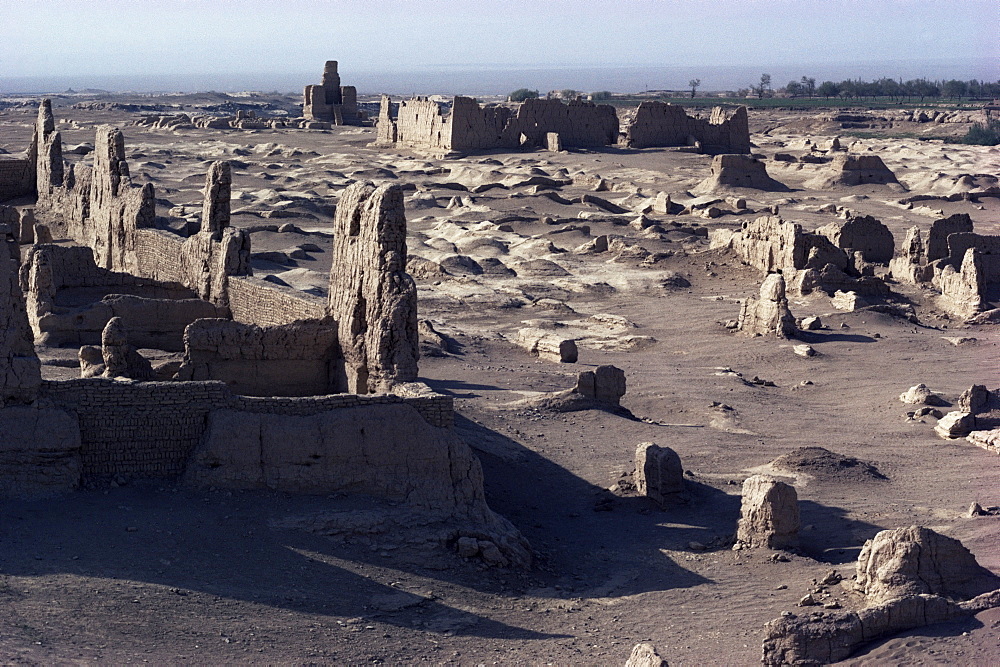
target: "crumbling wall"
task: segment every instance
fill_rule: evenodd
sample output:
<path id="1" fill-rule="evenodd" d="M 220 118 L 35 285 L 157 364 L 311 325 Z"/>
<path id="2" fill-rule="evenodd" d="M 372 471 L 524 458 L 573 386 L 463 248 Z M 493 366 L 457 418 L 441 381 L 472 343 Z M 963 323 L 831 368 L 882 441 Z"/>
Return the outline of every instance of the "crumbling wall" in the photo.
<path id="1" fill-rule="evenodd" d="M 107 480 L 119 475 L 128 478 L 173 478 L 182 474 L 190 456 L 205 436 L 210 412 L 218 410 L 232 410 L 245 413 L 310 416 L 360 406 L 382 406 L 406 403 L 429 424 L 441 428 L 451 426 L 454 399 L 436 394 L 420 398 L 407 398 L 391 395 L 367 396 L 343 395 L 299 398 L 253 398 L 234 395 L 223 382 L 161 382 L 123 383 L 104 378 L 90 378 L 65 381 L 44 381 L 39 395 L 76 415 L 79 423 L 82 480 Z"/>
<path id="2" fill-rule="evenodd" d="M 894 278 L 903 282 L 914 283 L 929 282 L 942 293 L 938 304 L 958 317 L 971 318 L 1000 296 L 1000 237 L 973 233 L 973 222 L 967 214 L 956 214 L 933 222 L 930 229 L 924 235 L 917 226 L 910 229 L 897 255 L 890 263 L 890 269 Z"/>
<path id="3" fill-rule="evenodd" d="M 28 320 L 24 297 L 19 284 L 16 260 L 6 256 L 0 256 L 0 408 L 8 404 L 31 403 L 35 398 L 41 381 L 40 362 L 35 352 L 32 333 Z"/>
<path id="4" fill-rule="evenodd" d="M 228 163 L 216 162 L 211 165 L 206 176 L 202 226 L 198 233 L 185 239 L 155 228 L 155 194 L 150 184 L 139 186 L 132 183 L 125 158 L 124 139 L 119 130 L 106 126 L 98 127 L 92 168 L 71 167 L 62 161 L 59 133 L 55 131 L 50 102 L 45 99 L 40 106 L 36 130 L 38 141 L 37 171 L 38 193 L 36 216 L 56 232 L 91 248 L 97 267 L 163 282 L 175 282 L 194 290 L 198 296 L 222 307 L 228 307 L 227 287 L 229 275 L 250 275 L 250 240 L 246 232 L 229 227 L 231 175 Z"/>
<path id="5" fill-rule="evenodd" d="M 866 262 L 882 264 L 887 264 L 892 260 L 895 249 L 894 237 L 888 228 L 880 221 L 872 216 L 849 215 L 845 220 L 831 223 L 817 229 L 816 233 L 825 235 L 836 246 L 842 249 L 860 252 Z"/>
<path id="6" fill-rule="evenodd" d="M 406 272 L 406 226 L 402 189 L 398 186 L 384 185 L 377 188 L 370 183 L 355 183 L 345 189 L 339 201 L 334 222 L 334 242 L 329 294 L 329 313 L 337 321 L 344 364 L 338 379 L 338 389 L 360 394 L 389 391 L 396 383 L 416 381 L 419 346 L 417 330 L 417 296 L 415 282 Z"/>
<path id="7" fill-rule="evenodd" d="M 196 294 L 176 283 L 162 283 L 98 267 L 93 260 L 92 250 L 85 246 L 70 246 L 39 244 L 28 249 L 20 270 L 20 283 L 26 296 L 27 313 L 36 343 L 56 346 L 65 344 L 80 345 L 100 343 L 101 332 L 111 317 L 121 316 L 133 335 L 133 341 L 137 346 L 179 351 L 183 349 L 182 340 L 184 326 L 200 317 L 217 317 L 220 311 L 214 305 L 194 298 Z"/>
<path id="8" fill-rule="evenodd" d="M 35 191 L 35 164 L 33 159 L 29 157 L 20 158 L 6 155 L 0 155 L 0 202 L 19 197 L 33 195 Z"/>
<path id="9" fill-rule="evenodd" d="M 452 132 L 451 117 L 443 116 L 439 104 L 424 97 L 419 97 L 399 102 L 396 120 L 391 119 L 388 109 L 392 106 L 388 97 L 383 97 L 379 119 L 378 142 L 386 146 L 396 145 L 432 151 L 448 151 L 452 149 Z"/>
<path id="10" fill-rule="evenodd" d="M 155 220 L 154 188 L 150 183 L 140 186 L 132 184 L 125 156 L 124 137 L 119 129 L 108 126 L 100 126 L 96 135 L 90 199 L 90 219 L 85 228 L 85 236 L 81 241 L 93 249 L 95 261 L 98 266 L 111 270 L 135 273 L 137 269 L 135 253 L 136 229 L 153 227 Z"/>
<path id="11" fill-rule="evenodd" d="M 221 319 L 200 319 L 187 326 L 184 335 L 184 360 L 178 375 L 179 380 L 217 380 L 225 382 L 234 393 L 255 396 L 307 396 L 333 393 L 335 368 L 340 356 L 335 322 L 310 322 L 264 327 Z"/>
<path id="12" fill-rule="evenodd" d="M 699 142 L 704 149 L 716 152 L 737 153 L 749 153 L 751 149 L 747 108 L 743 106 L 733 108 L 715 107 L 707 120 L 689 116 L 682 107 L 658 101 L 641 102 L 637 109 L 633 121 L 624 131 L 624 145 L 633 148 L 641 148 L 659 146 L 686 146 Z"/>
<path id="13" fill-rule="evenodd" d="M 480 150 L 499 148 L 516 149 L 524 144 L 546 147 L 548 133 L 558 133 L 563 147 L 608 145 L 616 143 L 618 135 L 618 119 L 613 107 L 578 100 L 565 104 L 558 100 L 528 99 L 515 110 L 503 105 L 481 105 L 472 98 L 457 96 L 454 100 L 451 113 L 445 116 L 437 103 L 421 97 L 399 102 L 396 120 L 391 119 L 391 100 L 384 96 L 380 110 L 376 145 L 383 146 L 397 145 L 436 152 Z"/>
<path id="14" fill-rule="evenodd" d="M 841 270 L 847 268 L 847 256 L 842 250 L 836 247 L 824 236 L 803 231 L 801 225 L 773 216 L 763 216 L 751 222 L 744 222 L 741 229 L 726 240 L 725 245 L 733 249 L 743 261 L 766 273 L 782 270 L 799 270 L 809 268 L 821 268 L 828 264 L 832 264 Z"/>
<path id="15" fill-rule="evenodd" d="M 521 145 L 523 134 L 532 146 L 547 146 L 546 133 L 558 133 L 563 147 L 587 147 L 617 144 L 619 129 L 617 113 L 611 105 L 600 105 L 580 100 L 573 100 L 566 104 L 555 99 L 531 98 L 524 101 L 518 109 L 515 117 L 505 125 L 502 140 L 504 147 L 513 148 Z M 458 136 L 453 136 L 453 147 L 460 150 L 466 148 L 458 143 Z M 479 109 L 489 120 L 491 109 Z"/>
<path id="16" fill-rule="evenodd" d="M 290 492 L 325 493 L 344 491 L 367 494 L 447 514 L 475 504 L 482 480 L 477 478 L 473 454 L 449 430 L 432 427 L 409 405 L 399 403 L 387 405 L 359 405 L 301 415 L 233 409 L 212 411 L 203 441 L 196 452 L 185 479 L 197 485 L 236 488 L 267 488 Z"/>
<path id="17" fill-rule="evenodd" d="M 231 276 L 228 282 L 227 292 L 229 299 L 229 309 L 234 321 L 263 326 L 280 325 L 303 320 L 317 320 L 326 317 L 327 299 L 250 276 Z"/>

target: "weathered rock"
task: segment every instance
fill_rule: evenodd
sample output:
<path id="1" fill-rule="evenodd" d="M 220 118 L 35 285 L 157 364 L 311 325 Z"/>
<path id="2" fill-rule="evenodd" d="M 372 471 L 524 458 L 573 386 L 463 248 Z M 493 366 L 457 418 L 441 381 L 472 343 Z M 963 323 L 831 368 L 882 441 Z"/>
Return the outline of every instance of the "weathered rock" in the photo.
<path id="1" fill-rule="evenodd" d="M 816 232 L 824 235 L 836 246 L 843 249 L 851 249 L 860 253 L 866 262 L 881 264 L 888 264 L 893 257 L 895 246 L 893 235 L 885 225 L 872 216 L 862 216 L 850 215 L 843 221 L 835 222 L 818 228 Z"/>
<path id="2" fill-rule="evenodd" d="M 639 643 L 634 646 L 630 655 L 624 667 L 668 667 L 668 663 L 657 652 L 654 646 L 649 643 Z"/>
<path id="3" fill-rule="evenodd" d="M 88 344 L 80 347 L 78 354 L 78 358 L 80 366 L 80 377 L 85 378 L 102 376 L 105 370 L 105 366 L 102 347 Z"/>
<path id="4" fill-rule="evenodd" d="M 806 187 L 822 190 L 870 184 L 879 185 L 894 184 L 897 188 L 902 189 L 894 173 L 888 169 L 880 157 L 876 155 L 853 155 L 841 154 L 834 157 L 824 173 L 806 182 Z"/>
<path id="5" fill-rule="evenodd" d="M 578 359 L 578 350 L 575 339 L 565 338 L 555 333 L 535 328 L 524 328 L 517 331 L 513 336 L 513 340 L 516 344 L 542 359 L 559 363 L 575 363 Z"/>
<path id="6" fill-rule="evenodd" d="M 853 312 L 870 304 L 865 298 L 854 291 L 843 291 L 837 290 L 831 299 L 831 305 L 836 309 L 849 312 Z"/>
<path id="7" fill-rule="evenodd" d="M 975 418 L 971 413 L 959 410 L 947 413 L 939 420 L 934 429 L 939 436 L 945 439 L 953 439 L 967 436 L 974 430 L 976 425 Z"/>
<path id="8" fill-rule="evenodd" d="M 963 393 L 958 400 L 957 406 L 959 410 L 973 414 L 977 413 L 987 406 L 992 395 L 984 385 L 973 385 Z"/>
<path id="9" fill-rule="evenodd" d="M 797 545 L 800 522 L 797 495 L 794 487 L 763 475 L 753 475 L 743 482 L 741 516 L 739 521 L 736 539 L 737 546 L 744 548 L 757 548 L 786 549 Z"/>
<path id="10" fill-rule="evenodd" d="M 121 377 L 139 380 L 149 380 L 153 378 L 154 374 L 150 363 L 138 353 L 134 347 L 128 344 L 127 332 L 120 317 L 112 317 L 102 332 L 102 354 L 104 362 L 104 376 L 112 378 Z"/>
<path id="11" fill-rule="evenodd" d="M 966 603 L 956 603 L 940 596 L 928 595 L 905 595 L 856 612 L 824 612 L 822 616 L 812 615 L 806 617 L 784 616 L 765 624 L 762 663 L 770 667 L 793 665 L 804 667 L 817 667 L 845 659 L 861 646 L 885 636 L 930 624 L 943 622 L 969 615 L 1000 605 L 1000 595 L 995 591 L 978 597 Z"/>
<path id="12" fill-rule="evenodd" d="M 638 445 L 635 452 L 635 471 L 634 482 L 639 493 L 653 500 L 662 507 L 667 505 L 685 491 L 682 462 L 676 452 L 668 447 L 662 447 L 650 442 L 645 442 Z"/>
<path id="13" fill-rule="evenodd" d="M 738 154 L 724 154 L 713 157 L 710 176 L 697 185 L 693 191 L 700 193 L 706 193 L 730 190 L 750 189 L 768 191 L 787 191 L 788 187 L 767 175 L 766 167 L 764 162 L 748 155 Z"/>
<path id="14" fill-rule="evenodd" d="M 802 318 L 800 325 L 802 330 L 817 330 L 822 329 L 823 325 L 820 317 L 816 316 L 811 316 L 809 317 Z"/>
<path id="15" fill-rule="evenodd" d="M 856 588 L 863 593 L 870 604 L 876 604 L 898 597 L 923 594 L 936 595 L 955 600 L 966 600 L 999 587 L 1000 578 L 978 564 L 974 556 L 959 541 L 918 525 L 882 531 L 866 542 L 860 553 L 857 567 Z"/>
<path id="16" fill-rule="evenodd" d="M 339 383 L 341 389 L 360 394 L 389 391 L 394 384 L 415 381 L 418 373 L 419 343 L 417 320 L 417 295 L 415 282 L 406 272 L 406 222 L 403 204 L 403 189 L 395 184 L 376 187 L 370 183 L 359 182 L 350 186 L 344 191 L 338 204 L 334 224 L 335 234 L 329 294 L 329 313 L 339 325 L 339 338 L 344 360 L 344 368 Z"/>
<path id="17" fill-rule="evenodd" d="M 546 135 L 547 149 L 550 151 L 557 152 L 563 150 L 562 144 L 559 133 L 555 132 L 548 132 Z"/>
<path id="18" fill-rule="evenodd" d="M 591 371 L 584 371 L 579 374 L 576 387 L 574 391 L 582 396 L 593 399 L 601 403 L 619 406 L 621 397 L 626 394 L 626 378 L 623 370 L 611 365 L 602 365 Z"/>
<path id="19" fill-rule="evenodd" d="M 785 280 L 779 272 L 767 276 L 761 285 L 759 298 L 749 297 L 743 302 L 737 323 L 738 332 L 748 336 L 772 336 L 780 338 L 788 338 L 796 332 L 795 321 L 788 307 L 788 302 L 785 293 Z"/>
<path id="20" fill-rule="evenodd" d="M 941 397 L 933 393 L 925 384 L 921 383 L 911 387 L 899 396 L 899 400 L 906 404 L 940 406 L 947 404 Z"/>
<path id="21" fill-rule="evenodd" d="M 970 432 L 966 439 L 971 443 L 979 447 L 996 454 L 1000 454 L 1000 429 L 993 429 L 991 430 L 977 430 Z"/>

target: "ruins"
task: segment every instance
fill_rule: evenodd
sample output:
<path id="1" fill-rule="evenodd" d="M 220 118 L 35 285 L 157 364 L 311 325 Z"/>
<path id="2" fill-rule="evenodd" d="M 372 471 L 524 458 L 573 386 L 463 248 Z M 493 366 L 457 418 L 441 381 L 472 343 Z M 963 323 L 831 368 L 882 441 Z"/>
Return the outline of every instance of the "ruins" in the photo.
<path id="1" fill-rule="evenodd" d="M 445 115 L 438 103 L 423 97 L 400 101 L 394 117 L 392 100 L 383 94 L 377 124 L 377 138 L 373 145 L 381 147 L 402 147 L 442 155 L 501 148 L 544 147 L 555 152 L 564 148 L 604 146 L 619 144 L 633 149 L 660 146 L 694 146 L 709 152 L 749 153 L 750 147 L 746 107 L 729 111 L 716 107 L 708 120 L 687 116 L 682 107 L 655 102 L 642 102 L 633 121 L 622 130 L 614 107 L 580 100 L 565 103 L 556 99 L 529 98 L 513 109 L 505 104 L 482 105 L 473 98 L 457 96 L 453 100 L 450 114 Z"/>
<path id="2" fill-rule="evenodd" d="M 342 86 L 339 74 L 337 61 L 326 61 L 320 85 L 306 85 L 303 95 L 303 116 L 308 120 L 326 122 L 332 125 L 346 125 L 357 124 L 360 119 L 357 104 L 357 94 L 355 86 Z"/>
<path id="3" fill-rule="evenodd" d="M 713 114 L 662 105 L 663 91 L 610 98 L 620 122 L 595 104 L 552 99 L 519 105 L 459 99 L 454 112 L 437 96 L 382 105 L 385 122 L 339 127 L 315 116 L 339 83 L 325 75 L 306 119 L 291 94 L 90 95 L 0 96 L 0 222 L 9 259 L 0 269 L 6 334 L 0 347 L 0 495 L 3 499 L 4 646 L 30 662 L 171 660 L 193 655 L 204 662 L 485 662 L 624 664 L 700 663 L 719 655 L 734 663 L 815 664 L 856 656 L 860 662 L 995 662 L 997 495 L 1000 405 L 991 363 L 1000 312 L 992 261 L 999 218 L 992 149 L 951 143 L 961 122 L 905 120 L 906 111 L 815 110 L 824 100 L 781 100 Z M 829 180 L 838 156 L 881 159 L 897 185 Z M 358 117 L 379 107 L 378 95 L 360 94 Z M 673 146 L 640 148 L 643 137 Z"/>
<path id="4" fill-rule="evenodd" d="M 639 104 L 632 122 L 624 130 L 623 145 L 632 148 L 642 148 L 660 146 L 697 146 L 707 151 L 726 153 L 751 153 L 747 110 L 745 106 L 729 107 L 714 107 L 709 118 L 705 119 L 689 116 L 681 106 L 657 101 L 646 101 Z"/>
<path id="5" fill-rule="evenodd" d="M 439 521 L 474 528 L 506 564 L 524 564 L 531 558 L 516 530 L 486 507 L 478 461 L 451 432 L 453 400 L 417 383 L 417 304 L 414 283 L 405 271 L 406 225 L 400 188 L 359 183 L 347 189 L 338 207 L 334 270 L 330 274 L 329 303 L 303 292 L 295 296 L 251 275 L 249 235 L 230 226 L 231 169 L 227 162 L 212 162 L 206 175 L 200 226 L 186 237 L 156 226 L 154 188 L 132 182 L 119 129 L 98 127 L 92 166 L 64 164 L 49 102 L 40 105 L 36 130 L 38 187 L 34 244 L 27 247 L 19 272 L 20 254 L 0 264 L 7 286 L 0 309 L 7 322 L 2 363 L 4 419 L 13 425 L 4 441 L 0 467 L 4 493 L 17 496 L 55 493 L 116 479 L 182 479 L 185 484 L 226 488 L 264 488 L 301 493 L 327 493 L 343 489 L 405 504 Z M 79 345 L 81 378 L 67 381 L 41 380 L 34 343 Z M 155 367 L 136 350 L 138 345 L 184 351 L 183 363 Z M 82 305 L 64 305 L 71 290 L 97 298 Z M 65 243 L 40 242 L 38 229 L 43 225 Z M 59 474 L 42 464 L 57 461 Z M 38 398 L 51 408 L 34 407 Z"/>

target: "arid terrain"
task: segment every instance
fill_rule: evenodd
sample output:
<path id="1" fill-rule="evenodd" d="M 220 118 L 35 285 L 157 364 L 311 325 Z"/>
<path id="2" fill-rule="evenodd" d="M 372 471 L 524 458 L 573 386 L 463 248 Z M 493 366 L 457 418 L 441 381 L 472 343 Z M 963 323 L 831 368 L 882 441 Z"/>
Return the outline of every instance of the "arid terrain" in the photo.
<path id="1" fill-rule="evenodd" d="M 75 108 L 65 98 L 54 102 L 67 160 L 83 160 L 100 123 L 123 129 L 133 181 L 155 185 L 157 215 L 175 230 L 198 220 L 206 166 L 218 159 L 233 164 L 232 225 L 251 231 L 254 275 L 325 297 L 333 213 L 342 189 L 357 180 L 404 185 L 410 273 L 417 279 L 422 336 L 421 381 L 455 398 L 457 432 L 482 461 L 488 503 L 522 532 L 537 556 L 531 570 L 491 568 L 446 549 L 375 530 L 334 541 L 309 523 L 318 511 L 364 505 L 358 498 L 187 489 L 169 484 L 128 482 L 45 500 L 5 501 L 0 526 L 0 657 L 9 664 L 233 663 L 300 664 L 624 664 L 634 644 L 648 640 L 671 665 L 759 664 L 764 623 L 787 612 L 806 614 L 797 604 L 832 569 L 845 577 L 823 600 L 851 609 L 861 604 L 850 582 L 862 544 L 883 529 L 919 524 L 962 541 L 982 565 L 1000 575 L 1000 516 L 968 517 L 969 505 L 1000 506 L 1000 459 L 992 452 L 935 434 L 933 416 L 911 417 L 898 395 L 922 382 L 952 405 L 973 383 L 1000 388 L 1000 324 L 966 325 L 940 308 L 931 289 L 889 281 L 896 309 L 840 311 L 823 292 L 788 299 L 794 318 L 820 317 L 822 328 L 799 332 L 797 340 L 738 336 L 727 326 L 764 277 L 727 249 L 710 248 L 710 231 L 735 228 L 772 210 L 812 231 L 846 210 L 882 220 L 900 246 L 907 229 L 953 213 L 968 213 L 980 234 L 1000 234 L 1000 196 L 946 197 L 998 185 L 1000 149 L 914 138 L 962 130 L 931 123 L 896 123 L 879 138 L 854 138 L 826 112 L 750 111 L 752 149 L 787 192 L 743 191 L 744 209 L 691 192 L 709 175 L 712 156 L 668 148 L 498 151 L 445 159 L 369 147 L 373 127 L 241 130 L 152 128 L 134 124 L 142 110 Z M 871 644 L 843 664 L 994 664 L 1000 661 L 1000 608 L 962 621 L 928 626 Z M 760 471 L 795 484 L 802 513 L 801 547 L 783 559 L 766 549 L 733 550 L 742 481 Z M 666 509 L 628 492 L 635 446 L 643 441 L 671 447 L 683 461 L 688 497 Z M 879 155 L 901 184 L 813 189 L 826 164 L 775 159 L 776 154 L 823 156 L 835 136 L 850 153 Z M 624 410 L 552 411 L 536 400 L 542 393 L 572 388 L 578 373 L 608 363 L 625 370 Z M 527 326 L 577 339 L 579 362 L 566 365 L 536 358 L 512 341 Z M 0 148 L 19 153 L 29 142 L 38 104 L 0 110 Z M 79 378 L 76 349 L 38 348 L 45 379 Z M 634 212 L 644 200 L 661 192 L 671 194 L 673 213 Z M 898 200 L 915 194 L 938 197 L 902 205 Z M 822 446 L 840 458 L 795 450 Z M 816 350 L 813 357 L 792 352 L 802 342 Z M 171 353 L 144 351 L 159 361 Z"/>

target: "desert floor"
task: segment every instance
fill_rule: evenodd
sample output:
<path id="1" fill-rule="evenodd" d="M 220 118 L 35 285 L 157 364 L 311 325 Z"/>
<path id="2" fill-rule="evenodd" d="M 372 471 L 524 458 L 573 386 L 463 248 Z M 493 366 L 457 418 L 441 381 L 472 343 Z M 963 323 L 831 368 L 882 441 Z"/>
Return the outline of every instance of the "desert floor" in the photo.
<path id="1" fill-rule="evenodd" d="M 332 209 L 341 190 L 354 179 L 407 184 L 410 266 L 420 288 L 420 315 L 448 340 L 421 360 L 421 379 L 456 398 L 457 431 L 482 460 L 490 506 L 518 526 L 538 554 L 531 571 L 488 569 L 444 549 L 414 550 L 386 535 L 339 542 L 289 527 L 295 518 L 351 499 L 186 489 L 160 483 L 133 483 L 42 501 L 5 501 L 0 523 L 0 654 L 4 663 L 276 663 L 621 664 L 638 641 L 651 641 L 671 665 L 759 664 L 763 623 L 796 606 L 815 580 L 835 568 L 846 578 L 830 595 L 847 609 L 858 604 L 849 582 L 861 544 L 881 529 L 919 524 L 961 540 L 985 566 L 1000 574 L 1000 517 L 966 517 L 969 504 L 1000 505 L 999 458 L 962 440 L 945 441 L 933 433 L 934 418 L 910 420 L 898 394 L 921 381 L 952 402 L 973 383 L 998 388 L 998 325 L 965 327 L 936 308 L 931 291 L 891 283 L 897 301 L 911 305 L 917 322 L 883 313 L 836 311 L 824 295 L 790 300 L 795 317 L 820 316 L 825 327 L 793 341 L 738 337 L 725 327 L 763 277 L 728 253 L 710 249 L 705 230 L 734 227 L 757 216 L 721 203 L 722 217 L 647 214 L 647 227 L 577 199 L 591 193 L 630 210 L 643 196 L 667 191 L 681 205 L 708 174 L 711 157 L 665 149 L 498 152 L 446 160 L 370 148 L 374 130 L 154 130 L 130 125 L 133 113 L 56 108 L 66 150 L 92 140 L 95 124 L 122 126 L 134 180 L 156 185 L 159 213 L 178 228 L 199 214 L 205 167 L 217 158 L 234 161 L 233 224 L 253 230 L 254 272 L 321 295 L 326 291 Z M 838 219 L 827 204 L 880 218 L 900 242 L 910 225 L 926 228 L 940 213 L 968 212 L 980 233 L 1000 234 L 1000 199 L 922 202 L 906 208 L 900 188 L 866 185 L 829 192 L 805 189 L 825 165 L 768 161 L 768 172 L 791 191 L 742 193 L 752 211 L 777 204 L 783 217 L 811 229 Z M 879 154 L 913 195 L 958 193 L 1000 172 L 998 148 L 960 146 L 910 138 L 842 139 L 846 147 Z M 1000 609 L 959 623 L 925 627 L 869 646 L 848 664 L 984 664 L 1000 662 Z M 782 563 L 768 551 L 732 551 L 743 478 L 762 470 L 795 482 L 802 508 L 802 548 Z M 688 472 L 689 499 L 668 509 L 607 490 L 632 471 L 634 446 L 647 440 L 675 449 Z M 537 393 L 573 387 L 577 373 L 603 363 L 624 368 L 628 382 L 624 415 L 600 410 L 558 414 L 531 406 Z M 751 115 L 755 154 L 803 153 L 843 131 L 821 118 L 776 111 Z M 515 330 L 528 325 L 564 332 L 580 341 L 578 364 L 540 361 L 508 341 Z M 20 152 L 29 140 L 34 110 L 13 108 L 0 113 L 0 146 Z M 797 467 L 775 468 L 770 462 L 801 447 L 822 447 L 875 468 L 805 457 Z M 73 378 L 75 350 L 39 350 L 46 378 Z M 607 253 L 577 250 L 601 234 L 615 241 Z M 574 182 L 557 188 L 523 185 L 532 175 Z M 806 359 L 791 352 L 802 341 L 819 353 Z M 469 190 L 486 182 L 506 184 L 474 195 Z M 610 189 L 593 193 L 599 177 Z"/>

